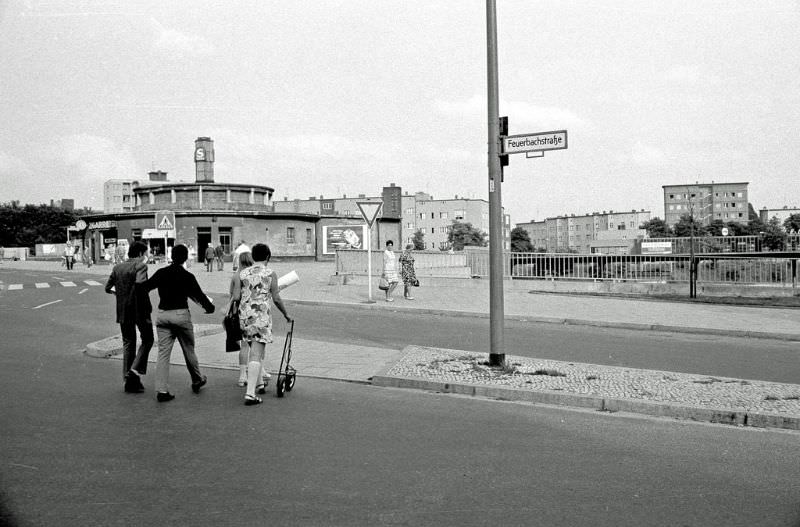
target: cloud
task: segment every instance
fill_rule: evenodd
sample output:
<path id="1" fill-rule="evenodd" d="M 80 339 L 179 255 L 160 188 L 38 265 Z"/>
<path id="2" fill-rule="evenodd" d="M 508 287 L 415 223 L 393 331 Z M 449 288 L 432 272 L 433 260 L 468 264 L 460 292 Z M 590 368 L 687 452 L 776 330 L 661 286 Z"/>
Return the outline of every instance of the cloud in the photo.
<path id="1" fill-rule="evenodd" d="M 626 152 L 621 153 L 616 156 L 617 162 L 628 163 L 632 163 L 641 166 L 659 166 L 664 164 L 667 160 L 667 154 L 662 150 L 638 141 Z"/>
<path id="2" fill-rule="evenodd" d="M 541 106 L 521 101 L 507 101 L 501 100 L 499 104 L 500 115 L 509 115 L 511 133 L 519 133 L 560 129 L 589 128 L 589 123 L 569 109 L 552 106 Z M 477 119 L 485 119 L 487 112 L 487 101 L 485 97 L 479 96 L 473 96 L 473 98 L 451 101 L 436 100 L 436 110 L 447 117 L 465 117 L 472 116 Z M 525 130 L 521 127 L 536 127 L 536 130 Z"/>
<path id="3" fill-rule="evenodd" d="M 21 174 L 25 174 L 30 172 L 26 164 L 20 159 L 8 153 L 0 151 L 0 176 L 7 177 L 16 177 Z"/>
<path id="4" fill-rule="evenodd" d="M 108 138 L 83 134 L 62 137 L 51 150 L 56 162 L 67 167 L 73 177 L 83 182 L 100 183 L 112 178 L 127 179 L 139 179 L 144 172 L 138 167 L 133 154 L 129 147 L 118 145 Z"/>
<path id="5" fill-rule="evenodd" d="M 214 48 L 212 44 L 204 38 L 200 36 L 183 33 L 175 29 L 167 28 L 151 17 L 151 24 L 155 30 L 156 36 L 154 47 L 156 50 L 166 54 L 174 55 L 179 57 L 192 56 L 206 56 L 214 53 Z"/>
<path id="6" fill-rule="evenodd" d="M 700 84 L 711 85 L 718 83 L 720 79 L 706 71 L 698 65 L 675 65 L 664 73 L 664 78 L 669 82 L 679 85 L 692 86 L 696 86 Z"/>

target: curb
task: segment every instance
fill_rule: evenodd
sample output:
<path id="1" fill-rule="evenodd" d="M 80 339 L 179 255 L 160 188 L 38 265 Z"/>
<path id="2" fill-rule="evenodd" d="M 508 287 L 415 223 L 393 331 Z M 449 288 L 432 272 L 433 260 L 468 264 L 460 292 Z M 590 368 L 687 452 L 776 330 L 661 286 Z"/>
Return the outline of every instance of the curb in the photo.
<path id="1" fill-rule="evenodd" d="M 115 335 L 104 339 L 87 344 L 84 350 L 85 355 L 97 358 L 108 358 L 122 353 L 122 340 L 120 335 Z M 194 324 L 194 330 L 196 338 L 223 332 L 224 330 L 221 325 L 199 324 Z M 157 347 L 157 338 L 154 344 Z"/>
<path id="2" fill-rule="evenodd" d="M 751 412 L 717 408 L 704 408 L 649 401 L 610 398 L 559 392 L 523 390 L 515 388 L 457 383 L 449 383 L 412 378 L 375 375 L 372 380 L 372 385 L 380 387 L 404 388 L 480 397 L 499 400 L 543 404 L 610 412 L 624 412 L 652 416 L 749 427 L 800 430 L 800 417 L 783 416 L 778 414 Z"/>
<path id="3" fill-rule="evenodd" d="M 786 341 L 800 341 L 800 334 L 788 333 L 710 328 L 629 322 L 610 322 L 570 318 L 531 316 L 513 314 L 504 316 L 506 320 L 564 325 L 570 325 L 648 331 L 751 338 L 766 339 Z M 321 306 L 367 310 L 376 309 L 391 310 L 399 312 L 407 311 L 422 314 L 439 315 L 488 319 L 490 314 L 481 312 L 408 307 L 396 307 L 392 305 L 384 305 L 379 302 L 373 304 L 349 302 L 335 302 L 327 301 L 286 299 L 283 301 L 300 305 Z"/>

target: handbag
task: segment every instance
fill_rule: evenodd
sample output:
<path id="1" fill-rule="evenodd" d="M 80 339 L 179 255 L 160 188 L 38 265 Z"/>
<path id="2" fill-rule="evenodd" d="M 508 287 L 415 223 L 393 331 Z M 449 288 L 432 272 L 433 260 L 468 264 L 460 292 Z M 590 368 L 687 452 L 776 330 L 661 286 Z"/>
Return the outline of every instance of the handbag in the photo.
<path id="1" fill-rule="evenodd" d="M 242 338 L 242 332 L 240 324 L 240 320 L 238 306 L 238 302 L 231 301 L 229 305 L 228 311 L 223 319 L 223 327 L 226 333 L 226 342 L 225 344 L 226 352 L 233 352 L 241 350 L 240 343 L 239 343 Z"/>
<path id="2" fill-rule="evenodd" d="M 389 284 L 388 279 L 384 276 L 382 276 L 379 281 L 379 283 L 378 287 L 380 290 L 387 291 L 389 288 Z"/>
<path id="3" fill-rule="evenodd" d="M 412 283 L 412 286 L 415 287 L 419 287 L 420 285 L 420 284 L 419 280 L 415 278 Z"/>

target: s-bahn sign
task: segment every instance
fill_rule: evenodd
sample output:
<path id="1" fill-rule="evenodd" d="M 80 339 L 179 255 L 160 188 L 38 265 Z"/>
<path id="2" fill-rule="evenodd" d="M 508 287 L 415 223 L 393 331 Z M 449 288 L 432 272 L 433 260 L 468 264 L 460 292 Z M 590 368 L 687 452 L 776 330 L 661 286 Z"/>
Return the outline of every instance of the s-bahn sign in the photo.
<path id="1" fill-rule="evenodd" d="M 556 131 L 544 132 L 506 136 L 502 138 L 502 150 L 501 155 L 505 155 L 528 152 L 541 152 L 550 150 L 567 149 L 567 130 Z"/>

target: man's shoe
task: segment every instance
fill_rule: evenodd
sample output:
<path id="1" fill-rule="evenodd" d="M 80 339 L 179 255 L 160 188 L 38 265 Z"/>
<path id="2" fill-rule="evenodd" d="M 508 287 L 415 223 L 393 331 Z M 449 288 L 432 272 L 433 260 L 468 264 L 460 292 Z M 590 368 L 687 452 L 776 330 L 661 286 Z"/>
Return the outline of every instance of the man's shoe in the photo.
<path id="1" fill-rule="evenodd" d="M 207 382 L 207 377 L 203 376 L 201 380 L 197 382 L 192 383 L 191 387 L 192 387 L 193 392 L 196 394 L 200 392 L 201 387 L 203 387 Z"/>
<path id="2" fill-rule="evenodd" d="M 134 374 L 129 374 L 126 378 L 124 386 L 124 391 L 127 393 L 141 393 L 145 391 L 145 389 L 140 380 L 139 377 Z"/>
<path id="3" fill-rule="evenodd" d="M 167 402 L 172 400 L 176 397 L 174 395 L 168 392 L 158 392 L 157 395 L 157 401 L 160 402 Z"/>

